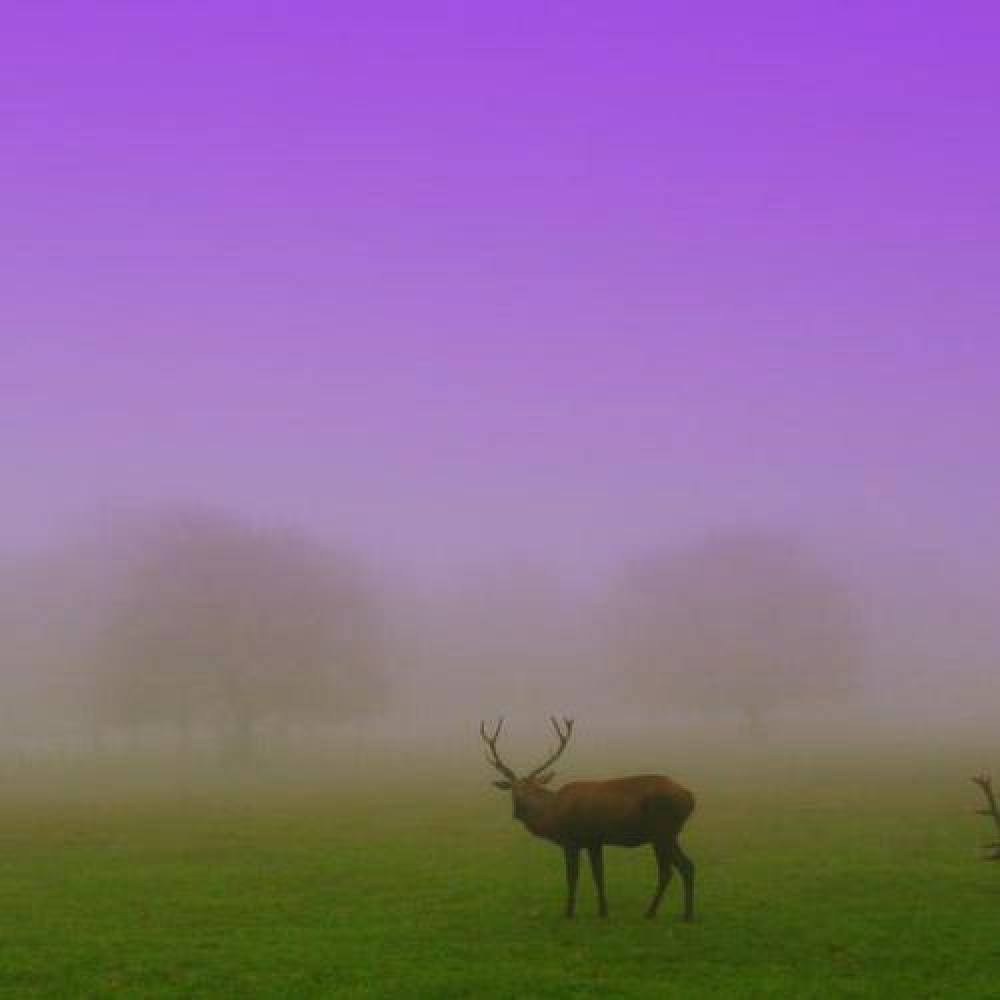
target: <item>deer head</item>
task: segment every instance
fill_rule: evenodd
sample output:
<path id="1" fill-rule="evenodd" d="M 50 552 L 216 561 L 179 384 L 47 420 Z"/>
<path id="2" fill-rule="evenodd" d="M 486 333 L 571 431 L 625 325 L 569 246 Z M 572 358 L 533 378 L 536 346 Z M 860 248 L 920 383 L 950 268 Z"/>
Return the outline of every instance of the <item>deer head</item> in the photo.
<path id="1" fill-rule="evenodd" d="M 496 745 L 502 728 L 503 718 L 499 720 L 491 735 L 487 731 L 485 722 L 481 723 L 480 734 L 487 747 L 486 760 L 503 775 L 503 780 L 494 781 L 495 788 L 512 792 L 513 817 L 529 824 L 543 813 L 548 802 L 553 793 L 544 787 L 553 779 L 555 773 L 547 769 L 563 754 L 572 733 L 573 720 L 564 718 L 562 728 L 554 716 L 549 718 L 558 739 L 558 745 L 554 752 L 541 764 L 523 777 L 519 777 L 500 757 Z"/>

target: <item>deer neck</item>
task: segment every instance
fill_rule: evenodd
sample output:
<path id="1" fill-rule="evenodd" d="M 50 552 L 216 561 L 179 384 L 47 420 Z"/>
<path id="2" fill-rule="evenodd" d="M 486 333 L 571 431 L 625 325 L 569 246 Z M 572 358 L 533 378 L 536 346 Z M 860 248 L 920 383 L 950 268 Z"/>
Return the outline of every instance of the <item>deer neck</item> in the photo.
<path id="1" fill-rule="evenodd" d="M 547 789 L 541 790 L 537 797 L 524 807 L 521 820 L 525 826 L 533 835 L 546 839 L 555 839 L 557 823 L 555 805 L 555 793 Z"/>

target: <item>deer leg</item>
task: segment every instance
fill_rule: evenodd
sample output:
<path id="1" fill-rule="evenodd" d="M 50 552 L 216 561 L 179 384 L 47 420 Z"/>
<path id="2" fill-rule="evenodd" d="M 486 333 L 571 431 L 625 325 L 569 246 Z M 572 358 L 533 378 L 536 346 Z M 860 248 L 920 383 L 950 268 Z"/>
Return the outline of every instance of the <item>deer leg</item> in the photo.
<path id="1" fill-rule="evenodd" d="M 568 893 L 565 915 L 569 919 L 574 918 L 579 869 L 579 859 L 580 849 L 576 847 L 565 847 L 564 852 Z"/>
<path id="2" fill-rule="evenodd" d="M 588 852 L 592 873 L 598 896 L 599 913 L 600 917 L 607 917 L 608 911 L 605 889 L 602 845 L 588 846 Z"/>
<path id="3" fill-rule="evenodd" d="M 693 920 L 694 912 L 694 886 L 695 866 L 688 856 L 681 849 L 676 839 L 672 846 L 672 860 L 679 872 L 684 886 L 684 920 L 689 921 Z"/>
<path id="4" fill-rule="evenodd" d="M 672 843 L 667 841 L 656 841 L 653 845 L 658 871 L 658 882 L 657 887 L 645 915 L 649 920 L 655 916 L 663 895 L 669 883 L 672 873 Z"/>

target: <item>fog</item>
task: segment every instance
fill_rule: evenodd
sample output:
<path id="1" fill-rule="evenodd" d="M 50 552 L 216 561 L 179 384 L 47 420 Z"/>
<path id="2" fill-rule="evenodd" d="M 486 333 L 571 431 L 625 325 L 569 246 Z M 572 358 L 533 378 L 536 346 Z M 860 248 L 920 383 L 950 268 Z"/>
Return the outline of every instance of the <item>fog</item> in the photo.
<path id="1" fill-rule="evenodd" d="M 280 525 L 254 523 L 218 509 L 162 507 L 106 513 L 85 532 L 5 565 L 1 587 L 3 736 L 0 749 L 9 759 L 163 757 L 209 760 L 213 766 L 254 767 L 271 758 L 352 753 L 460 752 L 476 767 L 474 736 L 480 717 L 508 716 L 530 756 L 544 747 L 549 713 L 576 716 L 597 743 L 657 740 L 668 745 L 864 745 L 889 738 L 983 740 L 993 730 L 998 699 L 995 590 L 947 563 L 887 556 L 850 563 L 786 531 L 725 530 L 652 548 L 610 572 L 576 576 L 556 560 L 506 561 L 456 568 L 451 579 L 373 569 L 359 547 L 338 549 Z"/>
<path id="2" fill-rule="evenodd" d="M 899 738 L 985 740 L 1000 717 L 1000 345 L 993 277 L 1000 147 L 981 95 L 994 55 L 975 33 L 926 14 L 881 33 L 854 32 L 846 9 L 837 32 L 783 17 L 781 28 L 693 13 L 667 31 L 647 9 L 626 25 L 584 11 L 571 28 L 546 11 L 502 25 L 463 14 L 266 13 L 268 31 L 237 28 L 232 12 L 174 6 L 141 18 L 122 10 L 15 14 L 4 83 L 15 123 L 3 139 L 5 293 L 0 308 L 0 753 L 21 761 L 167 753 L 244 768 L 283 754 L 397 753 L 422 745 L 479 767 L 478 720 L 507 715 L 526 757 L 544 750 L 549 713 L 576 716 L 586 761 L 636 735 L 672 749 L 721 741 L 796 745 Z M 732 537 L 771 540 L 792 562 L 734 556 L 703 571 L 700 554 Z M 652 564 L 671 585 L 637 598 L 636 568 Z M 962 59 L 945 59 L 960 36 Z"/>

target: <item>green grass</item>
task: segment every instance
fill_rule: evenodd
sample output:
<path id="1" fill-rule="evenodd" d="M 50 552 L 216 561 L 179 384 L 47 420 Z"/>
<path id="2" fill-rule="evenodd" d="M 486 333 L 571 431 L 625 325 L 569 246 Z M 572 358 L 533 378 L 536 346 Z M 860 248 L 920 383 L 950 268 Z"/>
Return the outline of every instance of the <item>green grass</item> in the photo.
<path id="1" fill-rule="evenodd" d="M 821 755 L 709 762 L 681 774 L 697 791 L 699 804 L 683 842 L 698 866 L 697 921 L 680 923 L 680 889 L 675 879 L 656 923 L 641 919 L 655 878 L 649 849 L 607 851 L 611 920 L 598 921 L 588 871 L 583 870 L 578 920 L 564 921 L 562 860 L 557 849 L 531 838 L 510 819 L 509 802 L 488 787 L 488 774 L 426 773 L 408 782 L 380 779 L 377 766 L 366 781 L 284 784 L 273 778 L 213 792 L 206 786 L 166 784 L 159 791 L 58 791 L 35 783 L 0 795 L 0 993 L 10 997 L 309 996 L 387 997 L 997 997 L 1000 993 L 1000 866 L 976 862 L 975 845 L 990 833 L 985 821 L 970 814 L 976 795 L 965 758 L 915 758 L 898 751 L 892 755 Z"/>

